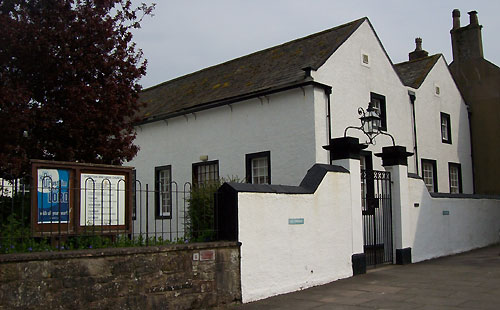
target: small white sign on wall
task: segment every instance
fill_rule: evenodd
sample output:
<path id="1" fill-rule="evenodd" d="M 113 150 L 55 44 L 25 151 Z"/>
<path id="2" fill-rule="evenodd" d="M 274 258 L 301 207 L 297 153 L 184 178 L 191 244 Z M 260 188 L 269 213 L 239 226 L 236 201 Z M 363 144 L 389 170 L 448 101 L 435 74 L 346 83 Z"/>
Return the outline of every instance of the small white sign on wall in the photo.
<path id="1" fill-rule="evenodd" d="M 288 220 L 288 224 L 291 225 L 300 225 L 304 224 L 304 218 L 289 218 Z"/>

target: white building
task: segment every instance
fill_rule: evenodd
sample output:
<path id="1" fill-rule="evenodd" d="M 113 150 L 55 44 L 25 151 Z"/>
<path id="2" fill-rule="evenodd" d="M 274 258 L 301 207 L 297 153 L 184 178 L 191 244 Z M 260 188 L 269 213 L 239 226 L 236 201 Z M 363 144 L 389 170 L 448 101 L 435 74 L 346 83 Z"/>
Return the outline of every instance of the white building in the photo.
<path id="1" fill-rule="evenodd" d="M 440 55 L 414 60 L 394 66 L 368 19 L 363 18 L 352 22 L 193 73 L 144 90 L 139 99 L 148 105 L 140 112 L 141 121 L 137 123 L 137 138 L 135 142 L 140 148 L 138 155 L 129 165 L 135 166 L 137 179 L 152 186 L 156 183 L 168 181 L 202 183 L 209 179 L 221 177 L 245 179 L 249 182 L 298 185 L 313 163 L 329 163 L 328 152 L 322 148 L 331 138 L 342 137 L 347 126 L 360 126 L 358 107 L 366 108 L 371 100 L 381 109 L 383 130 L 392 135 L 396 143 L 415 153 L 408 161 L 408 172 L 423 175 L 430 191 L 472 193 L 472 171 L 467 108 L 449 72 L 444 58 Z M 381 135 L 367 148 L 362 162 L 366 168 L 382 169 L 381 160 L 373 155 L 392 143 L 388 136 Z M 362 143 L 367 138 L 359 131 L 350 129 L 346 135 L 358 137 Z M 170 203 L 168 198 L 156 203 L 156 207 Z"/>

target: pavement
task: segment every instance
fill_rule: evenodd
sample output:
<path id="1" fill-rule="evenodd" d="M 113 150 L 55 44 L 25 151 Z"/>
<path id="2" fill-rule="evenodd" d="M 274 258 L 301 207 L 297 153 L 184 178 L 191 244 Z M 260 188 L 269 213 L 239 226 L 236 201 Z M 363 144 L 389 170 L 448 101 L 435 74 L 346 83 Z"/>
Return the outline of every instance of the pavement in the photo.
<path id="1" fill-rule="evenodd" d="M 270 309 L 285 309 L 289 310 L 302 309 L 313 309 L 317 310 L 332 309 L 366 310 L 371 309 L 437 309 L 441 310 L 456 309 L 500 309 L 500 244 L 456 255 L 444 257 L 408 265 L 387 265 L 369 270 L 366 274 L 340 280 L 324 285 L 292 293 L 277 296 L 251 303 L 236 305 L 230 305 L 224 308 L 233 310 Z"/>

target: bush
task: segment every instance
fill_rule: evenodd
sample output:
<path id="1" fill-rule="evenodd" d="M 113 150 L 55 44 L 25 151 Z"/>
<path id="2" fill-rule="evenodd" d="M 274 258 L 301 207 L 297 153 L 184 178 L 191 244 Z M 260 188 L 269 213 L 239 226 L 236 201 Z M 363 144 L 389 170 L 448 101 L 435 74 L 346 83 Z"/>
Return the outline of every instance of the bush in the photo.
<path id="1" fill-rule="evenodd" d="M 190 198 L 188 198 L 189 207 L 187 211 L 186 220 L 187 231 L 186 234 L 187 239 L 191 242 L 203 242 L 215 240 L 214 219 L 214 213 L 215 195 L 223 180 L 219 180 L 205 185 L 193 188 L 191 192 Z"/>

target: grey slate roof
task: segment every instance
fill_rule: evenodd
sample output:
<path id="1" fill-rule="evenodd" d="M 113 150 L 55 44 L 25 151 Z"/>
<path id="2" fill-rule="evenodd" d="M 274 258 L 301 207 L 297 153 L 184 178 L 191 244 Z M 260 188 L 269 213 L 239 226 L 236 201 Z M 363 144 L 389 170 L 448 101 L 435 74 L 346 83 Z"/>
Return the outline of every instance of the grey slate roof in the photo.
<path id="1" fill-rule="evenodd" d="M 267 49 L 189 74 L 160 84 L 144 90 L 140 93 L 139 102 L 147 104 L 137 115 L 142 122 L 147 122 L 186 112 L 192 109 L 201 107 L 232 98 L 236 98 L 304 81 L 308 78 L 305 68 L 318 69 L 350 36 L 367 18 L 365 17 L 337 27 Z"/>
<path id="2" fill-rule="evenodd" d="M 434 55 L 401 63 L 393 65 L 396 71 L 404 85 L 417 89 L 421 86 L 422 83 L 425 79 L 428 74 L 442 55 L 440 54 Z"/>

